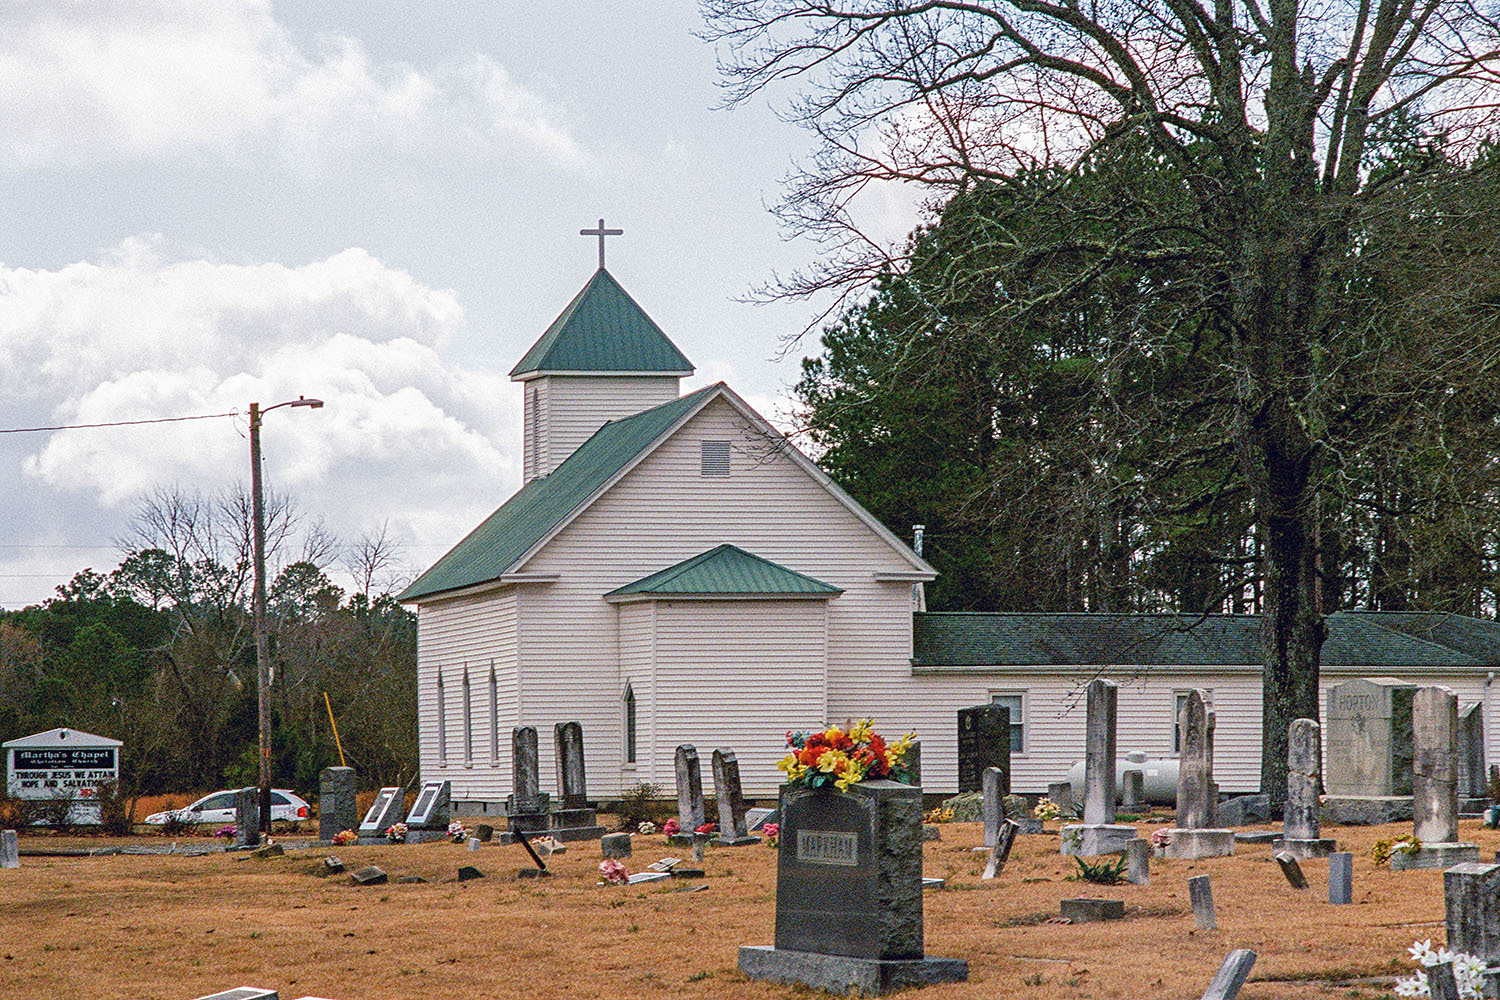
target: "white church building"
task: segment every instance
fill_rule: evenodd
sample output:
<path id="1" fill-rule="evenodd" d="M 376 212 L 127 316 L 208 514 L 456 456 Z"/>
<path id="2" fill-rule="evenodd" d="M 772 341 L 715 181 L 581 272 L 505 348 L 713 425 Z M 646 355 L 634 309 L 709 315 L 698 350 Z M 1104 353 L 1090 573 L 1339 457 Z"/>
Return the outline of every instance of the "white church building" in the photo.
<path id="1" fill-rule="evenodd" d="M 1173 755 L 1177 701 L 1191 687 L 1207 688 L 1217 710 L 1216 777 L 1223 791 L 1254 791 L 1259 777 L 1260 699 L 1258 625 L 1254 617 L 926 613 L 915 609 L 916 584 L 935 579 L 936 571 L 856 502 L 723 382 L 680 396 L 679 385 L 694 366 L 602 266 L 510 373 L 524 391 L 524 486 L 400 595 L 418 614 L 418 714 L 422 779 L 451 781 L 453 800 L 475 811 L 495 812 L 511 790 L 510 729 L 527 724 L 538 729 L 544 790 L 555 780 L 551 727 L 575 719 L 583 725 L 589 798 L 607 801 L 645 781 L 672 792 L 676 746 L 735 750 L 749 798 L 774 796 L 786 731 L 871 716 L 886 736 L 918 732 L 925 790 L 951 793 L 957 786 L 957 710 L 994 700 L 1011 708 L 1013 790 L 1041 793 L 1083 755 L 1082 687 L 1101 674 L 1120 682 L 1118 750 Z M 1331 615 L 1324 653 L 1324 686 L 1368 673 L 1454 687 L 1464 707 L 1483 700 L 1487 732 L 1493 731 L 1490 686 L 1500 655 L 1500 625 L 1457 615 Z"/>

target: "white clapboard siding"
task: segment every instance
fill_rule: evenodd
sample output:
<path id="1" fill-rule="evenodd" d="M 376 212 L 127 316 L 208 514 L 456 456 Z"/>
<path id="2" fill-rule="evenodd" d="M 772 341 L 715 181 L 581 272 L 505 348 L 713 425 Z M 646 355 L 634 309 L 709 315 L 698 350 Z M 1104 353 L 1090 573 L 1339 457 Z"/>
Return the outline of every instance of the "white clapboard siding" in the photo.
<path id="1" fill-rule="evenodd" d="M 712 794 L 710 755 L 720 747 L 735 751 L 746 796 L 774 796 L 779 782 L 778 761 L 785 756 L 786 719 L 822 719 L 826 711 L 827 601 L 656 601 L 653 770 L 651 780 L 668 788 L 675 787 L 675 752 L 678 744 L 692 744 L 699 750 L 706 792 Z"/>
<path id="2" fill-rule="evenodd" d="M 724 400 L 713 401 L 520 568 L 528 572 L 559 574 L 558 582 L 523 587 L 521 624 L 522 716 L 533 725 L 575 718 L 583 724 L 591 798 L 609 797 L 643 778 L 622 768 L 619 697 L 622 685 L 617 611 L 602 594 L 725 542 L 846 590 L 828 603 L 829 702 L 833 702 L 834 672 L 850 675 L 841 690 L 895 683 L 910 687 L 911 615 L 908 584 L 875 582 L 874 573 L 910 571 L 907 561 L 786 456 L 767 449 L 767 442 Z M 729 477 L 701 476 L 701 441 L 722 440 L 733 444 Z M 776 733 L 825 723 L 799 707 L 763 721 Z M 772 768 L 741 765 L 746 788 L 773 788 L 780 775 Z M 743 678 L 746 687 L 776 682 L 777 663 L 766 662 Z M 763 747 L 731 746 L 741 761 L 762 760 Z M 655 744 L 674 747 L 680 740 L 658 731 Z M 714 707 L 716 696 L 697 694 L 705 711 Z M 550 781 L 552 761 L 544 748 L 542 766 Z M 641 690 L 636 690 L 641 712 L 646 708 Z"/>
<path id="3" fill-rule="evenodd" d="M 604 424 L 677 399 L 679 395 L 679 376 L 586 376 L 554 375 L 538 377 L 527 381 L 526 404 L 531 406 L 533 386 L 537 388 L 538 411 L 533 420 L 529 413 L 523 424 L 537 436 L 535 471 L 530 471 L 526 478 L 549 474 Z M 528 462 L 533 454 L 532 441 L 524 442 Z"/>
<path id="4" fill-rule="evenodd" d="M 420 764 L 423 780 L 451 780 L 453 798 L 460 800 L 493 800 L 510 792 L 510 731 L 517 713 L 516 650 L 516 601 L 513 587 L 500 592 L 422 605 L 419 609 L 418 650 L 418 707 Z M 467 668 L 470 677 L 475 750 L 472 766 L 464 766 L 462 673 Z M 490 756 L 490 712 L 488 678 L 492 663 L 495 673 L 500 722 L 500 753 L 497 761 Z M 437 743 L 437 676 L 443 674 L 447 745 L 446 763 L 442 762 Z"/>
<path id="5" fill-rule="evenodd" d="M 1260 667 L 1259 666 L 1140 668 L 1101 671 L 1096 667 L 1061 667 L 1046 671 L 1009 667 L 982 674 L 969 667 L 962 671 L 925 673 L 892 691 L 891 715 L 900 725 L 879 727 L 891 735 L 914 728 L 922 741 L 923 788 L 933 792 L 948 792 L 957 788 L 957 710 L 988 702 L 995 694 L 1022 694 L 1026 751 L 1012 757 L 1012 790 L 1019 793 L 1045 793 L 1048 783 L 1063 780 L 1070 766 L 1083 759 L 1085 735 L 1084 688 L 1098 675 L 1119 683 L 1116 745 L 1119 756 L 1138 749 L 1152 758 L 1173 756 L 1175 694 L 1197 687 L 1210 691 L 1215 720 L 1214 775 L 1223 793 L 1259 791 L 1262 714 Z M 1456 691 L 1461 709 L 1484 699 L 1485 671 L 1464 674 L 1416 668 L 1394 674 L 1419 685 L 1440 684 Z M 1328 687 L 1354 677 L 1393 674 L 1389 669 L 1324 668 L 1321 677 L 1324 712 Z M 1487 744 L 1494 745 L 1494 704 L 1486 728 Z M 902 716 L 898 704 L 903 699 L 922 709 Z"/>
<path id="6" fill-rule="evenodd" d="M 654 738 L 654 697 L 655 604 L 650 602 L 617 605 L 620 676 L 618 686 L 620 720 L 616 747 L 599 758 L 597 767 L 606 771 L 613 760 L 619 760 L 622 792 L 639 783 L 660 783 L 652 770 L 651 748 Z M 626 762 L 623 697 L 628 683 L 636 698 L 636 763 Z"/>

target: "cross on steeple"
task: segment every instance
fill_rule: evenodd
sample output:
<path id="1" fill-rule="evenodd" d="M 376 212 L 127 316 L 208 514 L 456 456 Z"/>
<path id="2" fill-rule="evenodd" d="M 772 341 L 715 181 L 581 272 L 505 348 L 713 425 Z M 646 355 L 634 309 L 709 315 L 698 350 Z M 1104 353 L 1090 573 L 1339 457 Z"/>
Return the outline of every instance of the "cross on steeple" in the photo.
<path id="1" fill-rule="evenodd" d="M 605 237 L 623 235 L 623 229 L 605 229 L 604 219 L 600 218 L 596 229 L 583 229 L 579 231 L 581 235 L 598 237 L 598 265 L 601 270 L 605 267 Z"/>

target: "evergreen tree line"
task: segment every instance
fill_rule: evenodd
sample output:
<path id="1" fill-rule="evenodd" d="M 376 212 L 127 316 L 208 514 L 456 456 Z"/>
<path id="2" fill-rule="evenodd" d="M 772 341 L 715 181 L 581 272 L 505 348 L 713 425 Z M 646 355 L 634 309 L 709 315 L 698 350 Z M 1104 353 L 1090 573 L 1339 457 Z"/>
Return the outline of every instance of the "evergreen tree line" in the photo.
<path id="1" fill-rule="evenodd" d="M 1266 570 L 1252 492 L 1238 448 L 1246 409 L 1215 272 L 1202 267 L 1206 236 L 1175 165 L 1143 141 L 1121 141 L 1069 168 L 1041 167 L 969 183 L 911 235 L 904 263 L 887 267 L 870 295 L 823 332 L 823 354 L 805 361 L 796 392 L 809 438 L 829 474 L 900 536 L 924 523 L 926 556 L 943 575 L 927 589 L 932 609 L 1233 613 L 1262 611 Z M 1368 185 L 1384 195 L 1356 212 L 1353 262 L 1338 275 L 1345 307 L 1326 318 L 1315 368 L 1295 385 L 1316 453 L 1312 498 L 1318 609 L 1441 610 L 1495 618 L 1500 602 L 1500 394 L 1500 155 L 1488 145 L 1465 157 L 1413 128 L 1392 127 L 1370 155 Z"/>
<path id="2" fill-rule="evenodd" d="M 248 497 L 241 493 L 208 496 L 177 490 L 160 490 L 140 502 L 120 565 L 107 573 L 84 569 L 42 604 L 0 614 L 0 741 L 62 726 L 121 739 L 121 792 L 131 796 L 254 784 L 257 776 L 258 721 Z M 416 774 L 416 618 L 393 599 L 395 549 L 383 529 L 347 547 L 303 520 L 284 497 L 268 503 L 268 551 L 281 564 L 269 586 L 267 608 L 272 658 L 273 775 L 276 786 L 315 793 L 320 768 L 340 763 L 337 742 L 364 785 L 401 784 Z M 347 595 L 326 574 L 339 561 L 363 589 Z M 338 725 L 336 742 L 324 701 L 325 691 Z"/>

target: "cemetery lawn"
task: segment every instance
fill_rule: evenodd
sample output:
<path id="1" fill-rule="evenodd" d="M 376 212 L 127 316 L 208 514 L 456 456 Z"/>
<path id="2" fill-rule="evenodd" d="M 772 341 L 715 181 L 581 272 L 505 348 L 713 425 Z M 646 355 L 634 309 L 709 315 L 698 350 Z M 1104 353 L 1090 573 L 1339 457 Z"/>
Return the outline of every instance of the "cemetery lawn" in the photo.
<path id="1" fill-rule="evenodd" d="M 808 991 L 745 980 L 736 969 L 738 945 L 772 943 L 776 852 L 762 846 L 708 849 L 705 880 L 672 880 L 622 887 L 596 885 L 600 846 L 591 840 L 551 859 L 555 878 L 516 881 L 524 850 L 487 844 L 475 854 L 450 843 L 296 850 L 261 861 L 241 855 L 23 857 L 21 870 L 0 871 L 0 998 L 86 996 L 107 1000 L 185 1000 L 241 984 L 347 1000 L 369 997 L 519 998 L 788 997 Z M 1410 824 L 1323 828 L 1354 856 L 1354 905 L 1328 905 L 1326 861 L 1302 862 L 1312 888 L 1299 892 L 1288 887 L 1265 845 L 1239 844 L 1236 857 L 1176 862 L 1153 860 L 1150 887 L 1067 881 L 1075 862 L 1058 854 L 1057 833 L 1020 837 L 1001 877 L 981 882 L 980 826 L 943 824 L 941 841 L 925 844 L 925 874 L 947 879 L 947 888 L 924 894 L 927 954 L 968 959 L 971 980 L 906 994 L 926 1000 L 991 1000 L 996 997 L 1197 998 L 1231 948 L 1252 948 L 1260 956 L 1241 998 L 1387 997 L 1392 976 L 1411 972 L 1407 950 L 1414 940 L 1444 941 L 1442 872 L 1395 872 L 1374 866 L 1369 851 L 1376 840 L 1409 834 Z M 1122 898 L 1126 920 L 1082 925 L 1049 924 L 1064 897 Z M 1196 932 L 1188 902 L 1187 878 L 1210 875 L 1220 929 Z M 345 876 L 319 877 L 311 873 L 332 853 L 351 869 L 374 863 L 390 873 L 391 884 L 356 889 Z M 630 871 L 686 849 L 667 849 L 662 836 L 636 837 Z M 1465 819 L 1460 833 L 1488 859 L 1500 845 L 1500 833 Z M 21 849 L 101 845 L 95 838 L 64 839 L 23 835 Z M 458 884 L 454 873 L 463 865 L 476 864 L 489 877 Z M 402 875 L 422 875 L 424 884 L 395 884 Z"/>

